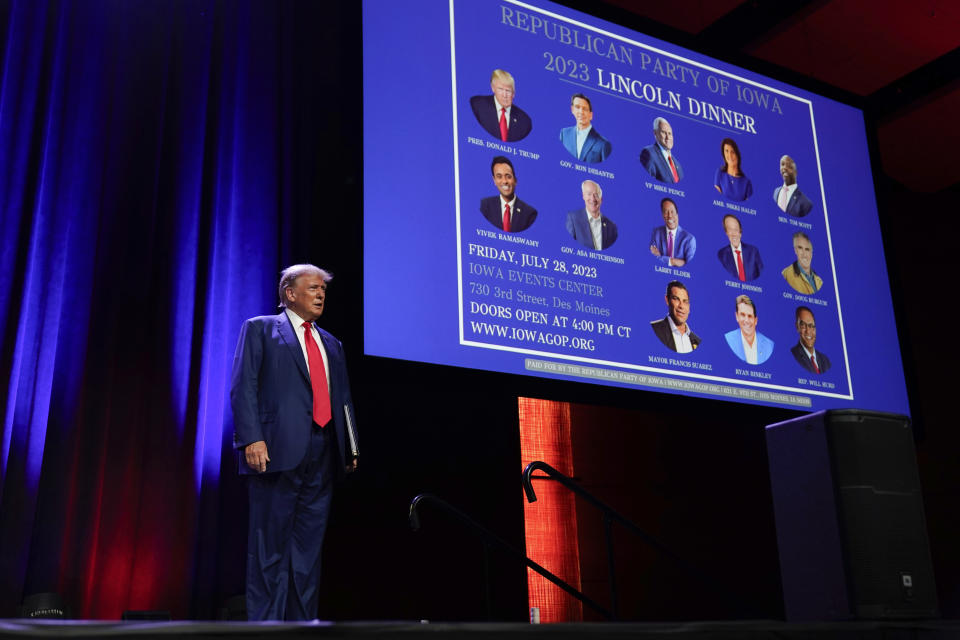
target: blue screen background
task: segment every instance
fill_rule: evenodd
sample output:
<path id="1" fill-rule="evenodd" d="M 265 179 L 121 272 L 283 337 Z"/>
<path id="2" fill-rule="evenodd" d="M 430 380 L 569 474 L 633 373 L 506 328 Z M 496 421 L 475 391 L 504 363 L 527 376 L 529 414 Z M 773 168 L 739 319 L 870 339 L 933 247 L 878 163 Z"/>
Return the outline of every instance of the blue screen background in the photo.
<path id="1" fill-rule="evenodd" d="M 364 351 L 371 355 L 522 374 L 526 357 L 752 389 L 768 389 L 807 399 L 810 411 L 844 406 L 909 414 L 878 219 L 862 112 L 854 108 L 556 5 L 537 3 L 546 13 L 507 2 L 422 2 L 418 11 L 377 0 L 364 2 L 364 262 L 365 274 Z M 516 291 L 517 283 L 469 275 L 468 263 L 516 267 L 470 256 L 471 243 L 596 268 L 597 279 L 568 278 L 604 287 L 603 298 L 579 298 L 611 309 L 611 318 L 569 314 L 631 328 L 629 338 L 593 334 L 593 351 L 479 336 L 471 331 L 471 320 L 537 330 L 543 327 L 471 314 L 470 302 L 523 306 L 470 293 L 472 280 Z M 659 115 L 670 119 L 675 136 L 674 152 L 686 176 L 675 187 L 681 226 L 697 236 L 697 255 L 679 274 L 659 272 L 648 248 L 652 229 L 663 224 L 659 202 L 666 195 L 638 162 L 639 150 L 652 143 L 652 120 Z M 833 367 L 817 379 L 833 387 L 812 387 L 788 349 L 798 343 L 793 311 L 799 303 L 779 272 L 793 261 L 792 234 L 801 229 L 809 235 L 814 248 L 813 267 L 825 282 L 816 297 L 817 349 L 829 355 Z M 518 197 L 539 209 L 535 224 L 519 235 L 538 244 L 534 247 L 479 235 L 495 230 L 478 211 L 480 198 L 496 195 L 489 164 L 495 155 L 508 155 L 515 165 Z M 514 104 L 532 116 L 533 130 L 524 140 L 509 144 L 492 140 L 472 115 L 469 97 L 490 94 L 490 71 L 508 69 L 517 82 Z M 603 186 L 603 213 L 617 223 L 619 240 L 602 253 L 623 260 L 618 264 L 576 255 L 577 245 L 564 228 L 567 212 L 584 207 L 579 184 L 588 177 Z M 559 142 L 559 130 L 571 126 L 570 95 L 583 91 L 593 102 L 593 126 L 614 145 L 610 158 L 591 167 L 604 171 L 601 177 L 561 163 L 574 161 Z M 674 278 L 685 282 L 691 297 L 690 327 L 704 340 L 694 354 L 680 355 L 665 349 L 647 325 L 665 315 L 664 286 Z M 726 212 L 737 214 L 743 225 L 743 241 L 759 247 L 766 267 L 754 284 L 763 291 L 738 291 L 717 259 L 717 251 L 728 244 L 721 221 Z M 734 298 L 745 292 L 757 303 L 758 330 L 776 343 L 773 357 L 763 365 L 747 366 L 730 351 L 722 335 L 736 328 Z M 504 11 L 523 12 L 633 50 L 633 64 L 596 54 L 505 23 Z M 713 187 L 713 177 L 722 160 L 719 141 L 726 136 L 736 139 L 754 194 L 733 211 Z M 778 158 L 786 152 L 797 162 L 799 186 L 815 205 L 797 227 L 776 206 L 771 193 L 781 183 Z M 678 112 L 600 87 L 597 68 L 680 94 L 684 110 Z M 753 117 L 757 134 L 718 127 L 686 112 L 688 96 Z M 699 87 L 641 68 L 642 54 L 700 71 Z M 777 97 L 781 113 L 736 100 L 736 84 Z M 557 55 L 589 69 L 588 81 L 557 73 Z M 707 75 L 730 82 L 728 95 L 717 94 L 705 85 Z M 519 285 L 527 293 L 573 301 L 571 294 Z M 697 363 L 698 369 L 663 364 L 663 358 Z M 583 378 L 552 373 L 551 377 L 574 380 Z M 544 307 L 551 319 L 561 311 Z M 750 370 L 770 377 L 747 377 Z"/>

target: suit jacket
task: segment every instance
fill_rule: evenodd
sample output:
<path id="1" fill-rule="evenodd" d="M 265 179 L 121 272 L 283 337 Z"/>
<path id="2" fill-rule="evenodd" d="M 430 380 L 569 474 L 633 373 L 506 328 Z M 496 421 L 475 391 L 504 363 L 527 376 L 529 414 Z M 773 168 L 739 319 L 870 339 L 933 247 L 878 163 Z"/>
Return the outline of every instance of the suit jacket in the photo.
<path id="1" fill-rule="evenodd" d="M 678 225 L 674 240 L 674 257 L 682 259 L 689 263 L 694 257 L 696 249 L 696 240 L 694 236 Z M 667 255 L 667 230 L 665 225 L 654 228 L 651 236 L 650 245 L 655 246 L 662 255 L 653 257 L 664 264 L 669 264 L 669 258 Z"/>
<path id="2" fill-rule="evenodd" d="M 762 364 L 772 355 L 774 347 L 774 342 L 759 332 L 756 332 L 755 335 L 758 342 L 757 355 L 757 364 Z M 741 337 L 741 330 L 738 328 L 725 334 L 725 338 L 729 347 L 740 360 L 746 361 L 746 358 Z"/>
<path id="3" fill-rule="evenodd" d="M 469 100 L 472 110 L 479 124 L 491 135 L 497 140 L 501 140 L 499 118 L 493 95 L 474 96 Z M 510 118 L 508 124 L 508 142 L 513 142 L 521 140 L 527 136 L 532 129 L 532 122 L 530 117 L 514 103 L 510 108 Z"/>
<path id="4" fill-rule="evenodd" d="M 745 276 L 747 281 L 753 280 L 759 277 L 764 266 L 758 248 L 741 241 L 741 257 L 743 261 Z M 738 280 L 739 276 L 736 262 L 729 243 L 718 251 L 718 258 L 726 270 L 731 274 L 733 278 Z"/>
<path id="5" fill-rule="evenodd" d="M 523 231 L 530 227 L 537 217 L 537 210 L 517 197 L 511 219 L 511 233 Z M 481 199 L 480 209 L 486 219 L 498 229 L 503 230 L 503 212 L 499 195 Z"/>
<path id="6" fill-rule="evenodd" d="M 566 229 L 574 239 L 590 249 L 594 248 L 592 231 L 587 217 L 588 213 L 584 207 L 578 210 L 568 212 L 566 222 Z M 614 243 L 618 236 L 617 225 L 601 213 L 601 249 L 606 249 Z"/>
<path id="7" fill-rule="evenodd" d="M 603 162 L 612 152 L 612 144 L 597 132 L 596 128 L 591 128 L 585 140 L 579 157 L 577 153 L 577 130 L 576 126 L 560 129 L 560 141 L 569 153 L 581 161 L 589 163 Z"/>
<path id="8" fill-rule="evenodd" d="M 786 213 L 795 217 L 803 217 L 810 213 L 814 204 L 798 188 L 796 188 L 787 204 Z M 779 209 L 779 194 L 782 188 L 782 185 L 774 189 L 773 198 L 777 204 Z"/>
<path id="9" fill-rule="evenodd" d="M 674 183 L 672 172 L 668 163 L 664 157 L 658 144 L 654 144 L 644 147 L 640 155 L 640 162 L 653 178 L 661 182 Z M 671 153 L 677 172 L 679 179 L 682 180 L 684 176 L 682 168 L 676 156 Z"/>
<path id="10" fill-rule="evenodd" d="M 813 368 L 812 364 L 801 343 L 799 342 L 791 348 L 791 352 L 794 356 L 799 364 L 810 373 L 816 373 Z M 824 354 L 818 350 L 814 349 L 816 359 L 821 373 L 825 373 L 831 366 L 829 358 Z"/>
<path id="11" fill-rule="evenodd" d="M 305 455 L 313 427 L 312 413 L 313 399 L 308 367 L 295 331 L 286 313 L 282 312 L 275 316 L 262 316 L 249 319 L 243 323 L 233 363 L 231 382 L 231 404 L 234 420 L 234 446 L 240 452 L 240 474 L 256 473 L 245 464 L 242 449 L 249 444 L 261 440 L 265 441 L 270 459 L 267 471 L 283 471 L 295 468 Z M 357 438 L 353 406 L 342 345 L 334 336 L 318 328 L 329 365 L 332 422 L 325 428 L 335 430 L 338 453 L 338 473 L 343 474 L 347 459 L 346 450 L 351 446 L 346 429 L 351 428 Z"/>
<path id="12" fill-rule="evenodd" d="M 675 352 L 677 351 L 675 340 L 667 317 L 651 322 L 651 327 L 656 335 L 665 346 Z M 701 341 L 700 337 L 696 335 L 688 326 L 690 342 L 694 350 L 697 349 Z"/>

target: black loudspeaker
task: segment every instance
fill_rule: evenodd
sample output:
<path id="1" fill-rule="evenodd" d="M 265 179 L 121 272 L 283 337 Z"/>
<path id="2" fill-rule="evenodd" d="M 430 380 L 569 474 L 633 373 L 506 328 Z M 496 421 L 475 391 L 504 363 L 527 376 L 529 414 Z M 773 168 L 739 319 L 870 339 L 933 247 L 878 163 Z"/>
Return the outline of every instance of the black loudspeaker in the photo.
<path id="1" fill-rule="evenodd" d="M 911 427 L 908 417 L 860 410 L 828 410 L 765 427 L 786 615 L 788 621 L 925 618 L 937 616 L 937 601 Z"/>

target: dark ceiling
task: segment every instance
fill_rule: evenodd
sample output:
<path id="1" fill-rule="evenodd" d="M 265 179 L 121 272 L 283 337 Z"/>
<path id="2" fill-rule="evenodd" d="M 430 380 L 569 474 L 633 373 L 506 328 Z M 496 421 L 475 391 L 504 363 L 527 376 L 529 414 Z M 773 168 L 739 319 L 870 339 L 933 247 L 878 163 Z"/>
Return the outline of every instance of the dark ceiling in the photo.
<path id="1" fill-rule="evenodd" d="M 594 4 L 586 10 L 639 30 L 768 75 L 785 69 L 789 72 L 784 80 L 863 108 L 877 138 L 880 170 L 912 191 L 930 193 L 960 184 L 960 164 L 954 159 L 960 146 L 960 0 L 746 0 L 676 0 L 668 3 L 645 0 L 606 0 L 605 6 Z"/>

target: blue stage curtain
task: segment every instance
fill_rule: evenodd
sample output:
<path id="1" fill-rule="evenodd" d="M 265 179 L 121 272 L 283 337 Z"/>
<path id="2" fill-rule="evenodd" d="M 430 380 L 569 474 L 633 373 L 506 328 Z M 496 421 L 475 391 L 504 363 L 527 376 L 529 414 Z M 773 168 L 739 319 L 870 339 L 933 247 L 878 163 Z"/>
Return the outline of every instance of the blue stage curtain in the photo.
<path id="1" fill-rule="evenodd" d="M 307 78 L 295 79 L 299 42 L 311 35 L 295 3 L 270 0 L 16 0 L 0 4 L 0 415 L 0 616 L 12 615 L 24 594 L 58 590 L 72 604 L 74 617 L 115 619 L 126 609 L 169 609 L 178 618 L 211 616 L 220 598 L 241 592 L 245 542 L 245 495 L 235 473 L 228 394 L 230 366 L 240 324 L 245 317 L 275 312 L 278 271 L 285 263 L 311 257 L 293 254 L 289 237 L 296 229 L 293 194 L 316 175 L 297 178 L 291 166 L 308 153 L 295 135 L 291 108 Z"/>

